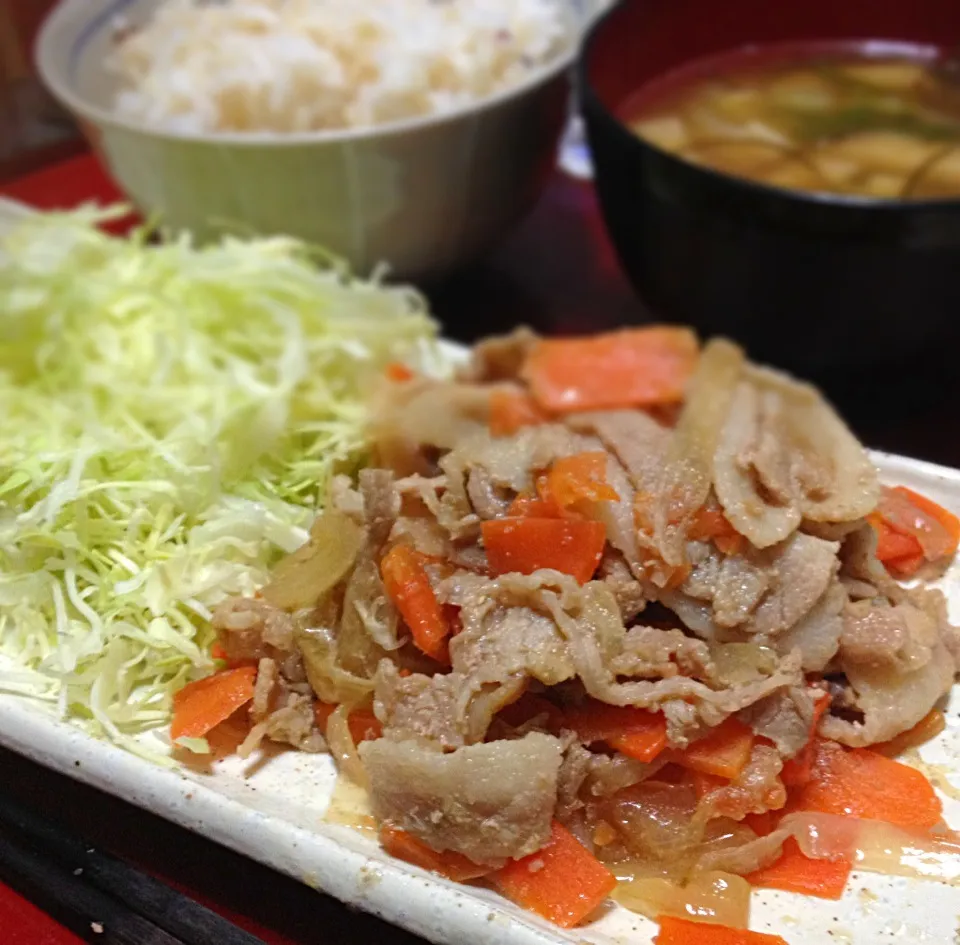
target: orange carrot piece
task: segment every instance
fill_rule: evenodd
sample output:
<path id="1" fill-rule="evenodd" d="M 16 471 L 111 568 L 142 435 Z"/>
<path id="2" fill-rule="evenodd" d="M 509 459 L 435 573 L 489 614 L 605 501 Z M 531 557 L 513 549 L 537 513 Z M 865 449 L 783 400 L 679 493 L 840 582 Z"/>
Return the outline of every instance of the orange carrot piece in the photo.
<path id="1" fill-rule="evenodd" d="M 698 341 L 689 329 L 667 326 L 653 326 L 625 330 L 583 338 L 542 340 L 534 346 L 522 369 L 522 375 L 529 384 L 534 397 L 541 407 L 553 412 L 644 406 L 674 403 L 681 400 L 698 358 Z"/>
<path id="2" fill-rule="evenodd" d="M 753 733 L 748 726 L 731 716 L 712 730 L 703 738 L 690 744 L 688 748 L 675 753 L 672 760 L 684 767 L 707 774 L 732 780 L 738 776 L 746 765 L 750 756 L 754 739 Z"/>
<path id="3" fill-rule="evenodd" d="M 821 740 L 818 744 L 811 779 L 791 805 L 791 809 L 816 811 L 877 820 L 910 829 L 925 829 L 935 826 L 942 818 L 942 805 L 929 781 L 921 772 L 875 752 L 864 749 L 846 750 L 834 743 Z"/>
<path id="4" fill-rule="evenodd" d="M 253 698 L 257 669 L 251 665 L 224 670 L 186 685 L 175 694 L 173 700 L 174 709 L 170 732 L 171 737 L 174 741 L 182 737 L 200 738 Z"/>
<path id="5" fill-rule="evenodd" d="M 355 745 L 367 740 L 376 740 L 382 736 L 382 725 L 370 709 L 356 709 L 349 714 L 347 723 Z"/>
<path id="6" fill-rule="evenodd" d="M 645 762 L 653 761 L 667 745 L 666 721 L 663 715 L 634 707 L 610 705 L 596 700 L 589 700 L 580 706 L 566 711 L 564 719 L 564 726 L 576 732 L 581 740 L 589 743 L 602 741 L 621 753 Z"/>
<path id="7" fill-rule="evenodd" d="M 960 545 L 960 518 L 956 515 L 923 495 L 903 486 L 897 486 L 892 490 L 903 495 L 922 512 L 938 522 L 946 531 L 952 543 L 952 548 L 946 553 L 953 554 Z"/>
<path id="8" fill-rule="evenodd" d="M 381 574 L 386 592 L 410 630 L 414 644 L 427 655 L 443 663 L 449 662 L 447 643 L 450 629 L 424 568 L 423 558 L 418 552 L 406 545 L 400 544 L 390 549 L 381 563 Z"/>
<path id="9" fill-rule="evenodd" d="M 523 694 L 518 700 L 506 706 L 498 713 L 498 717 L 513 726 L 518 727 L 539 716 L 545 716 L 545 727 L 552 732 L 558 733 L 566 725 L 564 714 L 560 708 L 545 698 L 529 692 Z"/>
<path id="10" fill-rule="evenodd" d="M 918 556 L 922 557 L 922 550 L 919 542 L 916 537 L 895 531 L 878 513 L 874 512 L 868 516 L 868 520 L 873 527 L 877 534 L 877 542 L 876 557 L 882 562 L 886 563 L 900 558 Z"/>
<path id="11" fill-rule="evenodd" d="M 456 882 L 463 882 L 485 876 L 493 872 L 493 868 L 475 863 L 464 856 L 453 851 L 438 852 L 408 832 L 385 824 L 380 827 L 379 836 L 381 845 L 388 854 L 424 869 L 441 875 Z"/>
<path id="12" fill-rule="evenodd" d="M 617 884 L 616 877 L 561 824 L 554 820 L 551 838 L 541 850 L 521 859 L 512 861 L 492 876 L 501 893 L 512 901 L 563 928 L 570 928 L 579 924 L 607 898 Z"/>
<path id="13" fill-rule="evenodd" d="M 943 712 L 934 708 L 911 729 L 896 736 L 887 742 L 873 745 L 871 749 L 889 757 L 894 757 L 901 754 L 911 748 L 917 747 L 936 737 L 946 728 L 946 722 Z"/>
<path id="14" fill-rule="evenodd" d="M 515 434 L 523 427 L 541 424 L 549 419 L 533 398 L 525 392 L 498 389 L 493 391 L 490 397 L 490 408 L 488 424 L 491 434 L 496 437 L 509 436 Z"/>
<path id="15" fill-rule="evenodd" d="M 694 540 L 712 540 L 718 550 L 727 555 L 734 555 L 741 551 L 745 540 L 736 530 L 719 509 L 701 508 L 688 531 L 688 537 Z"/>
<path id="16" fill-rule="evenodd" d="M 401 362 L 389 362 L 385 368 L 385 374 L 388 379 L 395 383 L 402 383 L 412 380 L 415 376 L 414 372 L 406 365 Z"/>
<path id="17" fill-rule="evenodd" d="M 571 519 L 506 518 L 484 521 L 480 527 L 491 571 L 497 575 L 515 572 L 530 574 L 540 569 L 549 568 L 571 575 L 580 583 L 590 580 L 601 560 L 606 540 L 606 530 L 601 522 Z"/>
<path id="18" fill-rule="evenodd" d="M 830 696 L 826 693 L 822 693 L 814 703 L 814 710 L 809 739 L 807 743 L 796 756 L 785 761 L 780 776 L 785 786 L 789 787 L 805 785 L 810 779 L 812 775 L 812 768 L 817 748 L 817 732 L 820 722 L 830 705 Z"/>
<path id="19" fill-rule="evenodd" d="M 836 900 L 842 896 L 853 865 L 848 859 L 829 860 L 809 858 L 805 856 L 794 838 L 790 836 L 784 844 L 783 852 L 780 858 L 768 866 L 744 876 L 753 887 L 778 889 L 826 899 Z"/>
<path id="20" fill-rule="evenodd" d="M 614 489 L 606 482 L 606 471 L 607 457 L 603 451 L 591 451 L 560 458 L 553 463 L 546 477 L 546 494 L 562 509 L 567 509 L 581 502 L 616 501 L 620 498 Z"/>
<path id="21" fill-rule="evenodd" d="M 938 561 L 952 557 L 956 553 L 960 539 L 960 518 L 931 500 L 903 486 L 883 489 L 877 510 L 868 517 L 878 536 L 877 556 L 891 572 L 900 577 L 907 577 L 915 573 L 925 561 Z"/>
<path id="22" fill-rule="evenodd" d="M 786 941 L 780 936 L 740 929 L 735 929 L 724 926 L 691 921 L 669 916 L 660 916 L 657 920 L 660 927 L 658 934 L 653 938 L 653 945 L 787 945 Z"/>

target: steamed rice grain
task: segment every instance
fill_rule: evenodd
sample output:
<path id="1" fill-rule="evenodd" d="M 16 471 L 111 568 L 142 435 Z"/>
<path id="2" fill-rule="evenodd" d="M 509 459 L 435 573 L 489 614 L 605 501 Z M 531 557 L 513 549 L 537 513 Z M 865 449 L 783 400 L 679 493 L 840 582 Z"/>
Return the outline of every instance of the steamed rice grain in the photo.
<path id="1" fill-rule="evenodd" d="M 363 127 L 450 111 L 518 85 L 534 70 L 554 59 L 567 44 L 557 0 L 228 0 L 217 4 L 200 0 L 166 0 L 147 24 L 118 38 L 111 65 L 122 81 L 114 106 L 121 117 L 179 132 L 300 132 Z"/>

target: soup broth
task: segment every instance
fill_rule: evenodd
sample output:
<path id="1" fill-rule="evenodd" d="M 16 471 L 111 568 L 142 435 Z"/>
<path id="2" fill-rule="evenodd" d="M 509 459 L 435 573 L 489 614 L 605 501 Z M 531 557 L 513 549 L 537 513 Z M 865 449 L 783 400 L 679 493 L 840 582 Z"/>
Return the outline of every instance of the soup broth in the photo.
<path id="1" fill-rule="evenodd" d="M 949 62 L 920 49 L 908 55 L 867 55 L 862 48 L 829 48 L 820 45 L 779 51 L 768 46 L 690 65 L 642 89 L 624 109 L 629 124 L 638 137 L 693 162 L 768 185 L 809 191 L 892 199 L 918 199 L 960 196 L 960 71 L 952 70 Z"/>

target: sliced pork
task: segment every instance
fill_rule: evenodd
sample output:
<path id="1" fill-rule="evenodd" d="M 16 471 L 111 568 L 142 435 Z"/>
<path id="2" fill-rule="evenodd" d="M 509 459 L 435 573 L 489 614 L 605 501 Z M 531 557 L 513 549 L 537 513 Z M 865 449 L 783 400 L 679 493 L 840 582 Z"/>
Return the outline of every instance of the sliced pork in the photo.
<path id="1" fill-rule="evenodd" d="M 449 753 L 438 752 L 413 741 L 399 742 L 384 739 L 361 744 L 359 753 L 370 779 L 372 804 L 377 818 L 405 829 L 437 851 L 453 850 L 480 864 L 500 865 L 508 858 L 518 858 L 537 851 L 550 836 L 550 826 L 557 802 L 558 778 L 562 757 L 560 740 L 545 734 L 532 732 L 517 740 L 503 740 L 465 747 Z"/>

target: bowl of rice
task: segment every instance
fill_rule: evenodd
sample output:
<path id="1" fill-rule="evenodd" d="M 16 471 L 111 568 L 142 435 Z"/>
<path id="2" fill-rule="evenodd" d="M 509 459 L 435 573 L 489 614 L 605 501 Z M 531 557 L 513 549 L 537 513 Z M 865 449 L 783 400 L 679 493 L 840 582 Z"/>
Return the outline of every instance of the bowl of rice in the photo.
<path id="1" fill-rule="evenodd" d="M 129 0 L 62 0 L 44 24 L 37 45 L 38 70 L 51 91 L 78 119 L 90 141 L 135 206 L 173 232 L 190 231 L 201 242 L 228 232 L 294 235 L 323 247 L 364 274 L 385 262 L 396 276 L 417 279 L 442 275 L 482 254 L 531 208 L 553 163 L 568 104 L 568 72 L 582 28 L 606 3 L 602 0 Z"/>

